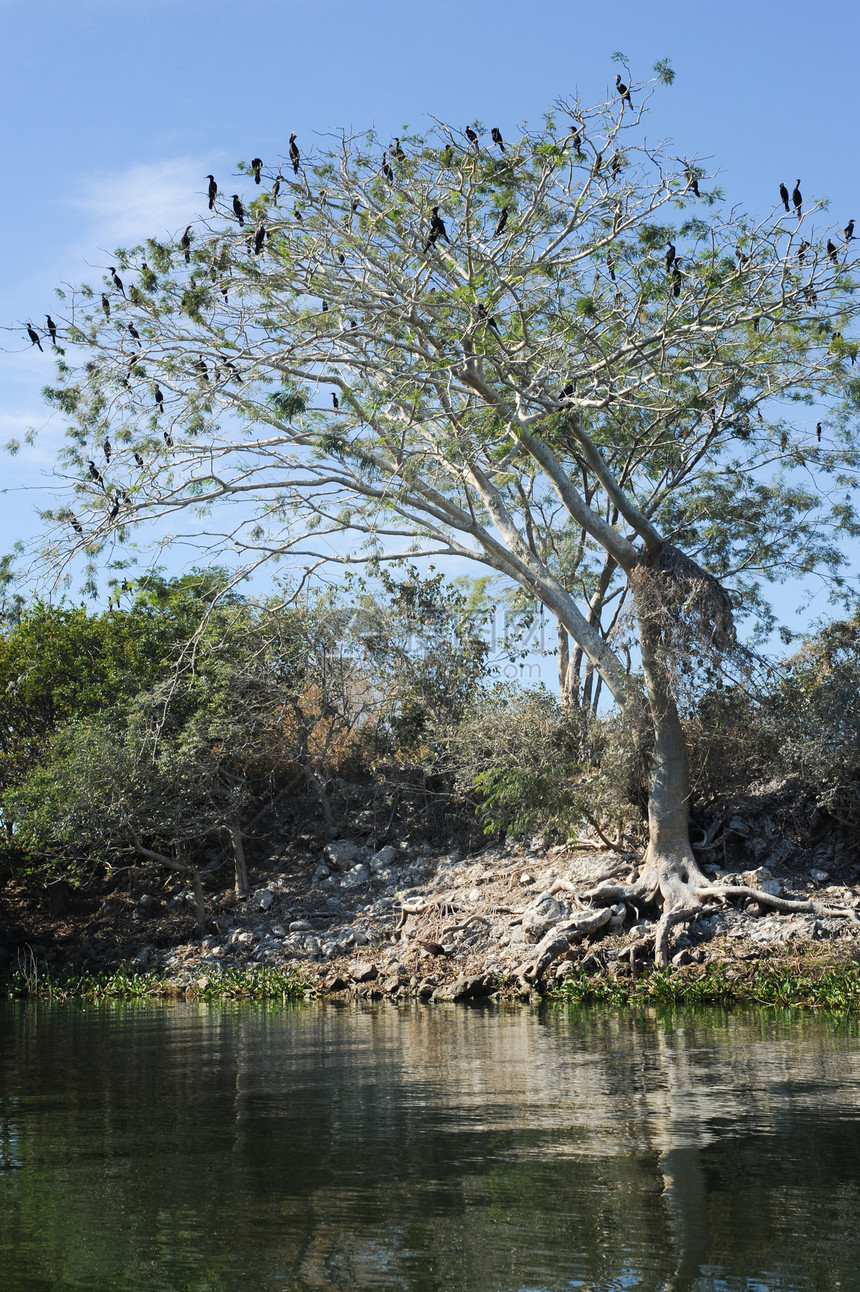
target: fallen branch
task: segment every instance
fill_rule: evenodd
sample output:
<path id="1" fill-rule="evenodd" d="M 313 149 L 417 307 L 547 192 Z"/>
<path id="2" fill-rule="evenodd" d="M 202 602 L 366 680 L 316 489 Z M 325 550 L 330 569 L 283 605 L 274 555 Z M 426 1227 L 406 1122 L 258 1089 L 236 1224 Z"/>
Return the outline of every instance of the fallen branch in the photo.
<path id="1" fill-rule="evenodd" d="M 514 973 L 524 991 L 529 991 L 534 984 L 538 983 L 550 965 L 584 937 L 598 930 L 623 912 L 621 907 L 608 907 L 590 911 L 562 926 L 556 926 L 548 932 L 535 949 L 535 959 L 525 962 L 515 969 Z"/>

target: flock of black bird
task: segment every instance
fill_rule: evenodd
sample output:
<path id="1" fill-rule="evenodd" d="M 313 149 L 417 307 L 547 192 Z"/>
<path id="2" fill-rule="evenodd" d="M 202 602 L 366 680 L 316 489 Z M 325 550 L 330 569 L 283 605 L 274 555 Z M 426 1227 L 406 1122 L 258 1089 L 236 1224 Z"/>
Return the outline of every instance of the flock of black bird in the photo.
<path id="1" fill-rule="evenodd" d="M 673 297 L 681 294 L 683 277 L 676 247 L 669 241 L 664 260 L 666 273 L 672 280 Z M 424 254 L 442 240 L 450 245 L 450 239 L 438 206 L 433 206 Z M 799 221 L 802 217 L 803 199 L 798 178 L 790 195 L 784 181 L 779 184 L 779 197 L 787 213 L 793 208 Z M 289 138 L 289 158 L 295 174 L 299 174 L 301 158 L 294 131 Z M 616 88 L 623 114 L 624 106 L 633 107 L 629 89 L 618 74 L 616 78 Z M 245 226 L 246 211 L 240 195 L 232 194 L 232 211 L 241 229 Z M 499 238 L 507 228 L 510 207 L 506 206 L 500 210 L 492 237 Z M 500 335 L 496 321 L 482 303 L 477 308 L 479 321 Z M 692 167 L 685 163 L 685 174 L 688 190 L 699 198 L 698 176 Z M 214 175 L 208 173 L 208 209 L 213 212 L 219 189 Z M 181 236 L 180 245 L 187 265 L 191 260 L 191 224 Z M 104 477 L 94 461 L 88 460 L 89 474 L 94 483 L 106 490 Z M 573 127 L 569 138 L 575 152 L 582 152 L 583 134 L 581 127 Z M 249 166 L 256 185 L 260 185 L 264 162 L 255 156 Z M 396 162 L 406 158 L 400 139 L 396 138 L 387 151 Z M 113 265 L 108 270 L 114 288 L 127 300 L 124 284 Z M 114 498 L 109 517 L 114 520 L 128 495 L 120 489 Z M 265 225 L 255 231 L 253 243 L 255 254 L 261 254 L 266 236 Z M 58 329 L 50 315 L 46 315 L 46 330 L 53 346 L 57 348 Z M 40 335 L 29 321 L 25 327 L 31 344 L 42 352 Z M 480 149 L 480 137 L 470 125 L 464 131 L 470 148 Z M 492 142 L 504 153 L 506 148 L 500 129 L 494 126 L 490 131 Z M 838 266 L 838 247 L 829 238 L 825 249 L 832 264 Z M 156 382 L 154 393 L 157 415 L 162 415 L 165 396 Z M 388 156 L 384 155 L 380 173 L 391 183 L 394 175 Z M 851 218 L 843 232 L 846 247 L 854 238 L 855 221 Z M 106 319 L 111 318 L 111 304 L 107 293 L 101 293 L 101 303 Z M 610 162 L 614 179 L 623 164 L 617 151 Z M 802 240 L 797 253 L 801 265 L 812 244 Z M 603 163 L 602 153 L 596 152 L 591 174 L 599 174 Z M 442 154 L 443 163 L 450 165 L 453 158 L 453 146 L 448 143 Z M 569 383 L 560 390 L 559 399 L 564 400 L 574 393 L 574 385 Z M 127 326 L 128 334 L 141 346 L 141 337 L 131 321 Z M 274 181 L 272 195 L 276 200 L 284 177 L 279 173 Z M 109 439 L 105 439 L 103 449 L 106 463 L 110 463 L 112 450 Z M 73 514 L 70 521 L 75 532 L 82 537 L 84 530 Z M 750 258 L 737 248 L 739 267 L 743 268 Z M 615 281 L 614 264 L 610 253 L 606 258 L 610 276 Z M 167 448 L 174 445 L 168 429 L 162 434 Z M 224 362 L 236 381 L 241 379 L 231 363 Z M 144 468 L 144 459 L 135 451 L 134 457 L 138 467 Z M 332 393 L 332 404 L 336 411 L 340 406 L 338 396 Z M 821 422 L 815 428 L 817 441 L 821 441 Z M 293 210 L 297 220 L 303 219 L 297 205 Z M 328 303 L 322 300 L 322 312 L 328 312 Z M 155 280 L 144 264 L 143 270 Z"/>

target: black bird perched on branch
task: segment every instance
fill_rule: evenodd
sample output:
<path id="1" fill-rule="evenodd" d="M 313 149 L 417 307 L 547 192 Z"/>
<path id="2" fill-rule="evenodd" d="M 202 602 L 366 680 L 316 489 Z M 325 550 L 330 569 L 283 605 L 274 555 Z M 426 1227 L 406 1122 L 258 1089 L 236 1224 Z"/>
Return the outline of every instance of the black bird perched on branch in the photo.
<path id="1" fill-rule="evenodd" d="M 339 400 L 337 394 L 334 392 L 332 392 L 332 402 L 334 410 L 339 408 Z"/>
<path id="2" fill-rule="evenodd" d="M 70 516 L 70 522 L 74 531 L 79 535 L 83 537 L 84 531 L 83 529 L 73 512 Z"/>
<path id="3" fill-rule="evenodd" d="M 109 464 L 111 456 L 112 448 L 109 438 L 106 438 L 103 445 L 103 448 L 106 460 Z"/>
<path id="4" fill-rule="evenodd" d="M 135 461 L 139 468 L 143 468 L 145 464 L 143 459 L 139 453 L 135 452 L 134 455 Z"/>
<path id="5" fill-rule="evenodd" d="M 491 315 L 483 304 L 479 303 L 477 309 L 479 319 L 487 326 L 493 329 L 497 335 L 501 335 L 495 320 L 494 316 Z"/>
<path id="6" fill-rule="evenodd" d="M 493 142 L 499 146 L 502 152 L 506 151 L 501 133 L 498 127 L 493 127 L 491 131 L 491 135 Z"/>
<path id="7" fill-rule="evenodd" d="M 576 153 L 580 153 L 582 145 L 583 137 L 580 129 L 576 128 L 571 132 L 570 138 L 573 148 Z"/>
<path id="8" fill-rule="evenodd" d="M 508 218 L 509 207 L 505 207 L 501 211 L 494 230 L 493 237 L 495 238 L 500 236 L 505 229 Z"/>
<path id="9" fill-rule="evenodd" d="M 622 167 L 622 160 L 621 155 L 616 149 L 611 159 L 611 171 L 613 179 L 615 179 Z"/>
<path id="10" fill-rule="evenodd" d="M 273 185 L 271 196 L 272 196 L 273 200 L 277 200 L 279 194 L 281 183 L 284 182 L 284 177 L 280 174 L 278 174 Z"/>
<path id="11" fill-rule="evenodd" d="M 120 510 L 121 500 L 118 494 L 115 499 L 112 507 L 109 513 L 109 520 L 115 520 Z"/>
<path id="12" fill-rule="evenodd" d="M 102 475 L 93 460 L 88 461 L 90 477 L 104 489 L 104 480 Z"/>
<path id="13" fill-rule="evenodd" d="M 799 177 L 792 192 L 792 200 L 798 219 L 800 219 L 802 212 L 802 206 L 803 198 L 799 187 L 800 183 Z"/>
<path id="14" fill-rule="evenodd" d="M 632 110 L 632 102 L 628 86 L 622 83 L 620 74 L 616 74 L 616 85 L 617 91 L 620 97 L 623 111 L 623 107 L 625 100 Z"/>
<path id="15" fill-rule="evenodd" d="M 40 337 L 29 322 L 27 325 L 27 332 L 30 340 L 33 346 L 37 346 L 40 352 L 44 353 L 41 344 Z"/>
<path id="16" fill-rule="evenodd" d="M 101 297 L 102 307 L 106 317 L 109 321 L 110 317 L 110 303 L 106 294 L 102 293 Z"/>
<path id="17" fill-rule="evenodd" d="M 164 397 L 160 387 L 156 384 L 154 394 L 159 416 L 163 411 Z"/>
<path id="18" fill-rule="evenodd" d="M 854 218 L 850 219 L 843 232 L 846 245 L 854 238 Z"/>
<path id="19" fill-rule="evenodd" d="M 561 389 L 557 397 L 561 402 L 571 397 L 575 390 L 575 386 L 573 382 L 568 382 Z"/>
<path id="20" fill-rule="evenodd" d="M 478 147 L 478 140 L 479 138 L 477 134 L 471 127 L 467 126 L 465 130 L 466 137 L 469 139 L 470 143 L 474 145 L 477 150 Z"/>
<path id="21" fill-rule="evenodd" d="M 256 255 L 259 255 L 262 251 L 266 235 L 266 229 L 265 225 L 261 225 L 256 231 L 254 241 L 254 251 Z"/>
<path id="22" fill-rule="evenodd" d="M 172 437 L 168 429 L 163 432 L 163 438 L 165 443 L 168 448 L 173 448 L 173 442 Z"/>
<path id="23" fill-rule="evenodd" d="M 442 151 L 441 158 L 442 165 L 446 167 L 450 167 L 453 160 L 453 147 L 449 142 Z"/>
<path id="24" fill-rule="evenodd" d="M 303 217 L 301 212 L 297 205 L 295 205 L 293 211 L 294 218 L 300 222 L 303 222 Z"/>
<path id="25" fill-rule="evenodd" d="M 185 264 L 190 263 L 190 252 L 191 240 L 190 235 L 191 225 L 188 225 L 185 230 L 180 241 L 180 245 L 184 252 Z"/>
<path id="26" fill-rule="evenodd" d="M 245 209 L 238 195 L 234 194 L 232 197 L 232 205 L 234 213 L 241 228 L 244 226 Z"/>
<path id="27" fill-rule="evenodd" d="M 818 422 L 815 428 L 816 434 L 816 438 L 819 443 L 821 442 L 822 432 L 822 426 L 820 422 Z"/>
<path id="28" fill-rule="evenodd" d="M 789 212 L 790 208 L 789 203 L 789 195 L 788 190 L 785 184 L 781 181 L 779 188 L 780 197 L 784 205 L 785 212 Z"/>
<path id="29" fill-rule="evenodd" d="M 48 332 L 51 338 L 52 345 L 57 346 L 57 330 L 56 325 L 49 313 L 46 316 L 46 323 Z"/>
<path id="30" fill-rule="evenodd" d="M 670 242 L 665 256 L 665 264 L 666 272 L 670 273 L 675 262 L 676 256 L 676 246 Z"/>
<path id="31" fill-rule="evenodd" d="M 295 174 L 298 174 L 299 169 L 300 157 L 299 149 L 295 141 L 296 137 L 296 133 L 292 132 L 290 136 L 289 150 L 289 154 Z"/>
<path id="32" fill-rule="evenodd" d="M 134 340 L 140 343 L 140 335 L 132 322 L 127 325 L 127 330 Z"/>
<path id="33" fill-rule="evenodd" d="M 263 163 L 261 158 L 256 157 L 251 160 L 251 168 L 254 174 L 255 183 L 259 185 L 261 181 L 260 174 Z"/>
<path id="34" fill-rule="evenodd" d="M 808 241 L 802 241 L 798 248 L 797 254 L 799 263 L 803 264 L 805 258 L 806 252 L 810 249 L 811 245 Z"/>
<path id="35" fill-rule="evenodd" d="M 328 312 L 329 308 L 327 300 L 323 299 L 321 303 L 321 312 Z"/>
<path id="36" fill-rule="evenodd" d="M 837 248 L 829 238 L 826 245 L 826 250 L 829 257 L 834 265 L 838 264 Z"/>
<path id="37" fill-rule="evenodd" d="M 673 263 L 672 273 L 673 281 L 673 297 L 677 298 L 680 296 L 683 276 L 680 270 L 680 261 L 677 257 Z"/>
<path id="38" fill-rule="evenodd" d="M 115 288 L 120 291 L 123 296 L 125 296 L 125 292 L 123 284 L 116 271 L 115 267 L 110 267 L 109 272 L 110 272 L 112 281 Z"/>
<path id="39" fill-rule="evenodd" d="M 396 137 L 393 145 L 389 145 L 389 150 L 392 156 L 399 160 L 405 159 L 405 154 L 401 146 L 401 142 L 399 137 Z"/>
<path id="40" fill-rule="evenodd" d="M 594 177 L 600 174 L 603 162 L 603 156 L 602 152 L 596 152 L 593 164 L 592 163 L 591 173 Z"/>
<path id="41" fill-rule="evenodd" d="M 692 190 L 696 198 L 701 196 L 698 184 L 698 178 L 693 168 L 689 165 L 685 165 L 685 177 L 687 181 L 687 188 Z"/>
<path id="42" fill-rule="evenodd" d="M 431 208 L 432 214 L 429 234 L 425 246 L 424 251 L 426 252 L 440 237 L 450 244 L 450 240 L 448 236 L 444 222 L 438 213 L 438 205 Z"/>
<path id="43" fill-rule="evenodd" d="M 389 182 L 393 182 L 393 172 L 391 167 L 388 162 L 386 154 L 383 157 L 381 168 L 381 172 L 384 178 Z"/>
<path id="44" fill-rule="evenodd" d="M 214 203 L 218 191 L 217 184 L 213 175 L 211 173 L 205 177 L 209 180 L 208 191 L 208 205 L 210 211 L 214 209 Z"/>

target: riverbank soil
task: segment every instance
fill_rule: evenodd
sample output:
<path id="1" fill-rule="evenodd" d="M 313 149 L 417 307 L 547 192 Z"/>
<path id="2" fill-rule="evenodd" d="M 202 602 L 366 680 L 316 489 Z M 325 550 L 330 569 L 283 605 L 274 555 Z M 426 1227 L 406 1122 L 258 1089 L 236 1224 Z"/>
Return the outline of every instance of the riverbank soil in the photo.
<path id="1" fill-rule="evenodd" d="M 180 988 L 206 975 L 283 965 L 300 968 L 320 992 L 458 999 L 546 989 L 569 975 L 635 976 L 654 961 L 660 914 L 621 900 L 591 903 L 587 895 L 601 885 L 622 888 L 636 870 L 642 854 L 608 848 L 599 840 L 548 846 L 542 841 L 434 848 L 422 840 L 396 835 L 382 845 L 358 831 L 325 845 L 306 841 L 278 849 L 252 866 L 249 892 L 241 897 L 227 889 L 224 871 L 208 877 L 205 928 L 201 937 L 194 895 L 188 887 L 152 867 L 129 867 L 74 885 L 60 879 L 51 883 L 8 871 L 0 889 L 0 970 L 19 971 L 151 972 Z M 796 962 L 799 953 L 830 950 L 838 962 L 860 960 L 860 829 L 801 798 L 789 782 L 765 788 L 695 827 L 697 861 L 705 874 L 722 887 L 755 890 L 710 902 L 704 913 L 668 931 L 668 961 L 680 969 L 730 961 Z M 806 910 L 774 910 L 772 899 L 810 904 Z"/>

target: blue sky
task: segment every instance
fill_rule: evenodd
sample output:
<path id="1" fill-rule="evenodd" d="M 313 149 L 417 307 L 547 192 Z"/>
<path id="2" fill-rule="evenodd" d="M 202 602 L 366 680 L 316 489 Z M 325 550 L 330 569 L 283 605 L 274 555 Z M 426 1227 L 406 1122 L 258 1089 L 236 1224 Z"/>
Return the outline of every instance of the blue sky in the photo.
<path id="1" fill-rule="evenodd" d="M 3 202 L 0 206 L 0 325 L 16 330 L 0 332 L 0 444 L 38 427 L 37 442 L 14 458 L 0 457 L 5 497 L 0 518 L 0 552 L 34 530 L 33 504 L 50 501 L 49 470 L 63 427 L 40 400 L 40 387 L 51 378 L 51 359 L 28 348 L 21 323 L 43 325 L 56 283 L 98 279 L 111 247 L 183 227 L 203 206 L 207 171 L 230 193 L 236 160 L 284 154 L 291 129 L 309 147 L 316 131 L 374 125 L 383 136 L 426 124 L 429 112 L 460 125 L 477 118 L 513 134 L 519 121 L 537 118 L 556 96 L 579 92 L 586 100 L 603 96 L 614 81 L 613 50 L 627 53 L 634 79 L 646 79 L 656 59 L 669 57 L 678 75 L 675 84 L 657 95 L 648 136 L 675 138 L 679 154 L 713 157 L 729 200 L 762 215 L 776 201 L 779 182 L 802 178 L 805 198 L 829 196 L 836 225 L 860 215 L 860 171 L 856 164 L 857 84 L 851 69 L 860 29 L 856 5 L 838 0 L 818 10 L 791 0 L 723 3 L 550 3 L 363 0 L 252 0 L 228 4 L 218 0 L 0 0 Z"/>

